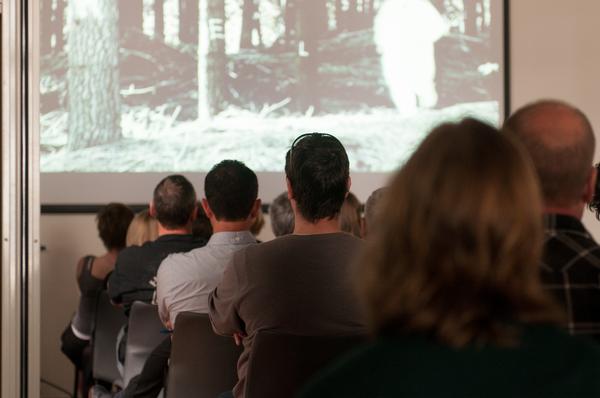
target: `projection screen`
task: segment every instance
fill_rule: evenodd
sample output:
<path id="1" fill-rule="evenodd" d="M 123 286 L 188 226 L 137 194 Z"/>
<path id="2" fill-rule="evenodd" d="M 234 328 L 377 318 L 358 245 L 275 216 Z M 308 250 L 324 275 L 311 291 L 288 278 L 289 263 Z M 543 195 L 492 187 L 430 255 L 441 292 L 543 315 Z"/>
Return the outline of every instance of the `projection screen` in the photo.
<path id="1" fill-rule="evenodd" d="M 40 56 L 42 204 L 100 204 L 112 201 L 143 203 L 149 201 L 153 187 L 164 174 L 185 173 L 201 192 L 204 173 L 222 159 L 240 159 L 258 173 L 262 199 L 267 202 L 285 189 L 284 154 L 295 137 L 302 133 L 316 131 L 337 135 L 349 153 L 354 192 L 363 200 L 406 160 L 433 125 L 470 116 L 498 125 L 505 116 L 507 93 L 505 0 L 50 0 L 41 0 Z"/>

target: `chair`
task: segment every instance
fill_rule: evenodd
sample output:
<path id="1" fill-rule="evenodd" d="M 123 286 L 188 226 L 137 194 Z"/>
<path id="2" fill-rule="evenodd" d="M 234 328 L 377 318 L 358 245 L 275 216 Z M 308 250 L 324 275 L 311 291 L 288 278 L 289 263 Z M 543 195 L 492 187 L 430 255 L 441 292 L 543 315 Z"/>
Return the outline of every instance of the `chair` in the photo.
<path id="1" fill-rule="evenodd" d="M 236 364 L 242 349 L 236 345 L 231 337 L 225 337 L 217 335 L 213 332 L 208 315 L 189 312 L 178 313 L 172 343 L 171 359 L 168 378 L 167 398 L 189 398 L 203 397 L 214 398 L 224 391 L 231 390 L 237 381 Z"/>
<path id="2" fill-rule="evenodd" d="M 130 380 L 135 376 L 141 373 L 143 367 L 146 360 L 150 354 L 168 335 L 161 333 L 164 327 L 159 317 L 157 306 L 137 301 L 132 305 L 129 317 L 128 333 L 125 353 L 124 376 L 124 386 L 128 385 Z"/>
<path id="3" fill-rule="evenodd" d="M 255 337 L 249 361 L 245 387 L 245 398 L 294 397 L 300 388 L 316 373 L 339 356 L 347 352 L 366 340 L 366 336 L 362 335 L 303 336 L 270 331 L 259 331 Z"/>
<path id="4" fill-rule="evenodd" d="M 117 367 L 116 360 L 117 356 L 116 347 L 117 336 L 122 327 L 126 324 L 127 320 L 122 310 L 112 305 L 106 291 L 102 291 L 98 297 L 95 319 L 95 327 L 92 340 L 92 346 L 93 356 L 92 363 L 94 380 L 101 381 L 110 384 L 118 384 L 121 377 Z"/>

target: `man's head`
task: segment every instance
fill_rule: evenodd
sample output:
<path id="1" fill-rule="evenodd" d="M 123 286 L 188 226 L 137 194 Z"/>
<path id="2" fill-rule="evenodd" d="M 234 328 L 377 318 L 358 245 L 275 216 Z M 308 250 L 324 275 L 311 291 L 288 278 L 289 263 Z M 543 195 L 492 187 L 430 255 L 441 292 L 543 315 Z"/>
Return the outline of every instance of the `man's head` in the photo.
<path id="1" fill-rule="evenodd" d="M 273 232 L 276 237 L 292 234 L 294 230 L 294 216 L 290 201 L 288 198 L 287 192 L 283 192 L 275 198 L 269 207 L 269 214 L 271 222 L 271 227 Z"/>
<path id="2" fill-rule="evenodd" d="M 312 133 L 303 135 L 297 138 L 286 155 L 285 171 L 289 186 L 290 199 L 295 202 L 298 214 L 311 223 L 324 219 L 332 219 L 338 216 L 340 210 L 350 186 L 349 169 L 349 161 L 345 149 L 338 139 L 328 134 Z"/>
<path id="3" fill-rule="evenodd" d="M 159 182 L 154 191 L 153 200 L 150 207 L 150 212 L 158 221 L 163 228 L 170 230 L 174 230 L 189 227 L 194 219 L 196 211 L 196 194 L 193 186 L 183 175 L 170 175 Z"/>
<path id="4" fill-rule="evenodd" d="M 563 102 L 552 100 L 544 100 L 527 105 L 516 111 L 506 122 L 504 126 L 505 131 L 518 137 L 525 146 L 532 158 L 541 184 L 546 209 L 562 209 L 574 211 L 578 213 L 582 212 L 584 205 L 590 201 L 593 194 L 596 174 L 592 165 L 595 146 L 595 139 L 590 122 L 580 110 Z"/>
<path id="5" fill-rule="evenodd" d="M 224 160 L 213 167 L 207 175 L 205 179 L 205 191 L 206 199 L 202 201 L 204 208 L 209 218 L 214 217 L 216 221 L 233 222 L 244 221 L 255 218 L 260 208 L 260 202 L 257 198 L 258 192 L 258 182 L 255 173 L 242 162 L 235 160 Z"/>
<path id="6" fill-rule="evenodd" d="M 133 210 L 121 203 L 110 203 L 98 211 L 96 218 L 97 226 L 99 235 L 104 245 L 107 250 L 120 250 L 124 248 L 126 244 L 126 237 L 128 228 L 134 216 Z"/>
<path id="7" fill-rule="evenodd" d="M 380 208 L 382 207 L 382 200 L 387 190 L 386 186 L 372 192 L 365 204 L 363 226 L 363 236 L 366 236 L 374 226 L 379 215 Z"/>

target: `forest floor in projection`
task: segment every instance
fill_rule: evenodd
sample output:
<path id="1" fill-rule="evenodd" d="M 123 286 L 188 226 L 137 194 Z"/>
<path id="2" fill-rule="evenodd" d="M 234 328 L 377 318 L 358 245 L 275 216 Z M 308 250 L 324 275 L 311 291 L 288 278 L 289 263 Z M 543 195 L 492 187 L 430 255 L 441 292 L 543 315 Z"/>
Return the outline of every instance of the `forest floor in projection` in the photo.
<path id="1" fill-rule="evenodd" d="M 177 121 L 177 114 L 166 114 L 160 110 L 141 109 L 124 114 L 122 121 L 124 139 L 115 143 L 73 151 L 63 149 L 67 139 L 66 132 L 67 112 L 54 112 L 43 116 L 42 123 L 45 133 L 43 145 L 62 149 L 42 155 L 41 167 L 44 172 L 159 172 L 167 171 L 178 172 L 208 171 L 213 165 L 224 159 L 239 159 L 256 171 L 283 171 L 284 155 L 294 138 L 300 134 L 314 131 L 331 133 L 340 138 L 348 151 L 352 170 L 358 172 L 393 170 L 405 161 L 431 128 L 442 121 L 455 120 L 468 116 L 473 116 L 497 125 L 499 112 L 497 102 L 487 101 L 456 105 L 440 109 L 427 110 L 409 118 L 400 116 L 395 110 L 387 108 L 374 108 L 359 112 L 309 117 L 298 115 L 271 117 L 235 108 L 229 109 L 204 127 L 193 121 Z"/>

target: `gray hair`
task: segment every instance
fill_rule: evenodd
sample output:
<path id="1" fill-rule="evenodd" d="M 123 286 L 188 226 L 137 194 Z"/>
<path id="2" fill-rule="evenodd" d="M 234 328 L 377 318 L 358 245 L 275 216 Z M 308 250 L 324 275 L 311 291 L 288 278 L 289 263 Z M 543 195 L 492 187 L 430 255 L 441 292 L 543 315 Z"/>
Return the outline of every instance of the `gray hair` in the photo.
<path id="1" fill-rule="evenodd" d="M 376 220 L 378 211 L 381 206 L 381 200 L 384 196 L 386 191 L 387 191 L 387 187 L 382 187 L 372 192 L 365 204 L 364 215 L 365 221 L 368 228 L 372 228 Z"/>
<path id="2" fill-rule="evenodd" d="M 287 196 L 287 191 L 277 196 L 273 201 L 269 208 L 269 214 L 271 222 L 271 227 L 274 234 L 277 237 L 293 233 L 295 223 L 294 214 L 289 200 Z"/>

